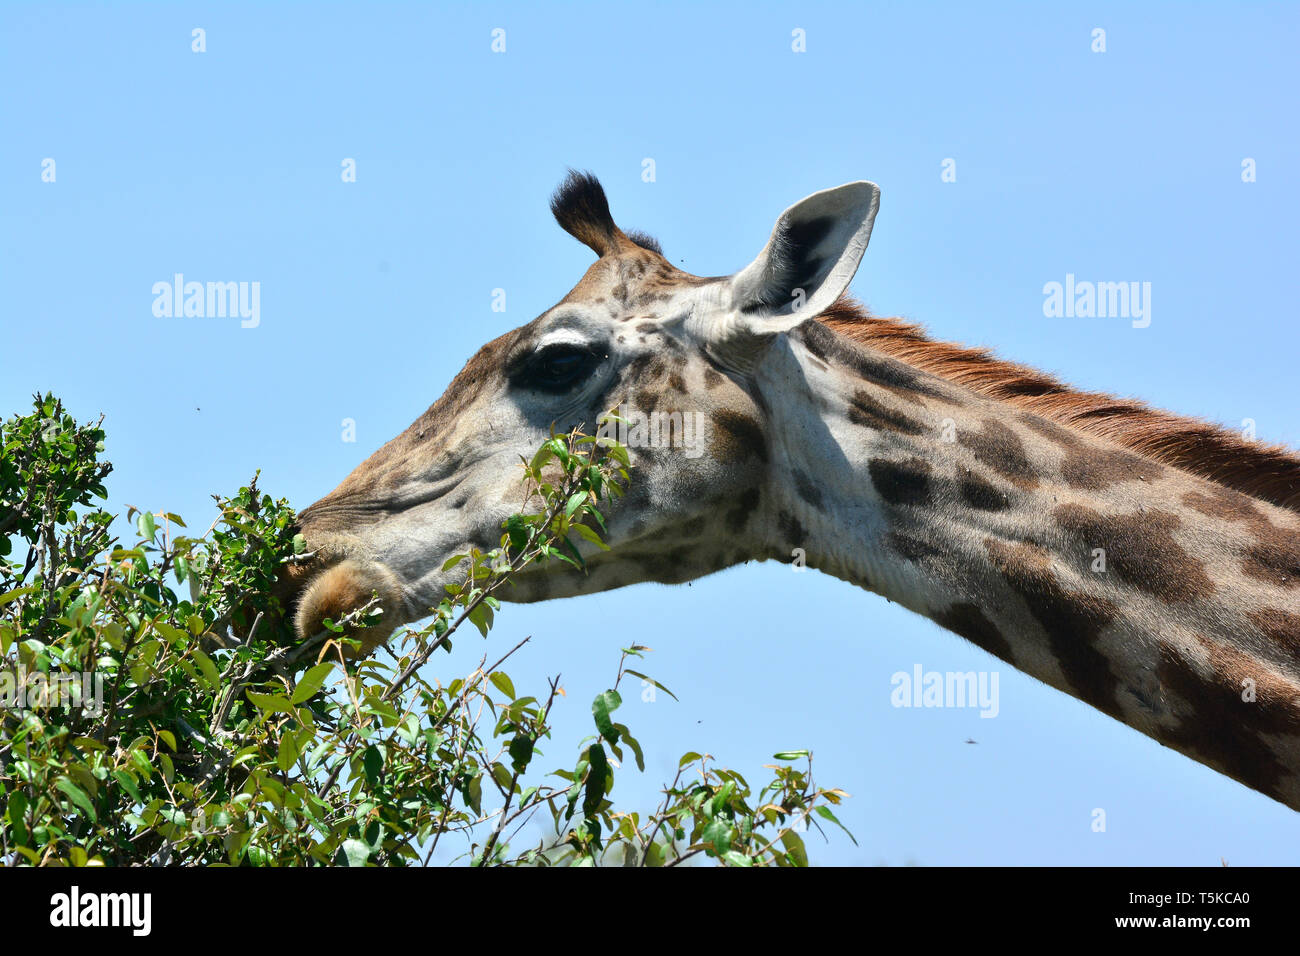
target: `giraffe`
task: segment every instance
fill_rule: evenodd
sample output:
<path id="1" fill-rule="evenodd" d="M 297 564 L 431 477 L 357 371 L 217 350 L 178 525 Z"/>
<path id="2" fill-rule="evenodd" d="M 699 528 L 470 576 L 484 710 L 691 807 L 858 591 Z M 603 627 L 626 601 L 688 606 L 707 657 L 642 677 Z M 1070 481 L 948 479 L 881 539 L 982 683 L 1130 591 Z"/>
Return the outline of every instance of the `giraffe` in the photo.
<path id="1" fill-rule="evenodd" d="M 703 423 L 703 454 L 688 455 L 673 441 L 632 445 L 632 487 L 608 514 L 607 553 L 584 547 L 585 574 L 554 562 L 525 569 L 501 597 L 531 603 L 647 582 L 682 583 L 739 563 L 804 555 L 808 565 L 896 601 L 1034 677 L 1295 810 L 1300 806 L 1300 459 L 1288 450 L 1129 400 L 1073 389 L 1047 374 L 972 348 L 931 340 L 915 325 L 872 315 L 845 294 L 869 241 L 880 198 L 876 185 L 860 181 L 813 194 L 783 212 L 755 261 L 734 275 L 702 278 L 674 268 L 651 237 L 618 228 L 596 178 L 572 171 L 551 199 L 554 218 L 598 257 L 578 283 L 554 308 L 483 346 L 432 406 L 299 517 L 313 560 L 288 570 L 285 587 L 299 638 L 378 594 L 384 621 L 361 635 L 368 651 L 437 604 L 452 574 L 441 569 L 448 554 L 497 546 L 502 521 L 519 506 L 519 461 L 556 429 L 592 425 L 616 405 L 644 413 L 693 414 Z"/>

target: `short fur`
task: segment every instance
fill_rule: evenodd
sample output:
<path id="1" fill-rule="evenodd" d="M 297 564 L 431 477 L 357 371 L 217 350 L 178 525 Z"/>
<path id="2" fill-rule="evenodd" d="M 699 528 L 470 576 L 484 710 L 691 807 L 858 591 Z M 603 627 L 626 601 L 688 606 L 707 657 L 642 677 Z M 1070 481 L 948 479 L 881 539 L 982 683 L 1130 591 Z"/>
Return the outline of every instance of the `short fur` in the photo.
<path id="1" fill-rule="evenodd" d="M 843 297 L 817 318 L 830 328 L 870 348 L 988 396 L 1118 444 L 1147 457 L 1300 513 L 1300 457 L 1284 446 L 1244 440 L 1234 432 L 1208 422 L 1150 407 L 1139 400 L 1075 389 L 1045 372 L 996 357 L 990 350 L 933 340 L 916 324 L 874 316 L 850 297 Z"/>

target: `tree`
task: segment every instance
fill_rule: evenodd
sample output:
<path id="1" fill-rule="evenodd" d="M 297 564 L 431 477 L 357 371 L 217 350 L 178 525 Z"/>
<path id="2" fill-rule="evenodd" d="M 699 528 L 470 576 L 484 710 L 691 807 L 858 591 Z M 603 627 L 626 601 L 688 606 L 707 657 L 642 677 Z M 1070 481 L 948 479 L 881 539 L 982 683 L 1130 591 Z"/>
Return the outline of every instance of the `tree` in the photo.
<path id="1" fill-rule="evenodd" d="M 519 694 L 503 666 L 527 641 L 444 686 L 425 666 L 468 622 L 486 638 L 499 605 L 493 594 L 520 568 L 533 561 L 564 561 L 584 572 L 576 536 L 604 548 L 602 510 L 630 480 L 628 450 L 611 440 L 574 433 L 552 436 L 521 469 L 526 510 L 504 522 L 499 549 L 454 556 L 447 564 L 466 572 L 424 624 L 393 635 L 395 664 L 358 656 L 359 635 L 379 615 L 376 599 L 304 642 L 295 639 L 273 594 L 283 565 L 307 558 L 289 503 L 261 492 L 256 478 L 230 498 L 216 497 L 219 515 L 205 534 L 193 537 L 177 514 L 127 511 L 129 542 L 115 539 L 106 500 L 103 421 L 79 426 L 53 396 L 36 396 L 33 411 L 0 427 L 0 863 L 51 865 L 428 865 L 440 846 L 466 846 L 460 858 L 476 865 L 673 865 L 710 858 L 727 865 L 807 865 L 802 830 L 837 821 L 831 808 L 847 794 L 814 785 L 808 751 L 777 753 L 771 782 L 755 793 L 740 774 L 699 753 L 685 753 L 659 807 L 644 813 L 615 810 L 610 794 L 627 753 L 644 770 L 643 747 L 616 718 L 624 676 L 657 682 L 631 667 L 649 648 L 623 648 L 613 684 L 591 703 L 595 734 L 579 743 L 575 766 L 542 774 L 534 759 L 563 695 L 557 676 L 541 694 Z M 511 845 L 520 826 L 539 813 L 552 817 L 555 839 L 522 849 Z"/>

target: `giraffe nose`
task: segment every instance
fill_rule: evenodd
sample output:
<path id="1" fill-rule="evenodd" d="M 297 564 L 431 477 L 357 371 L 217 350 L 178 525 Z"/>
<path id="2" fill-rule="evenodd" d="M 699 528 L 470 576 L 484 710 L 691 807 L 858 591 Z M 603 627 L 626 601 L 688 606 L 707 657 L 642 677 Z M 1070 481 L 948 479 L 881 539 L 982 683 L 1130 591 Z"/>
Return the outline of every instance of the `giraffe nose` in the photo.
<path id="1" fill-rule="evenodd" d="M 362 653 L 369 653 L 401 623 L 401 588 L 390 571 L 378 562 L 355 558 L 344 558 L 311 578 L 300 593 L 293 616 L 295 632 L 300 640 L 306 640 L 324 632 L 326 619 L 338 625 L 373 602 L 383 615 L 378 623 L 362 628 L 357 621 L 346 633 L 360 637 L 363 643 Z"/>
<path id="2" fill-rule="evenodd" d="M 289 622 L 298 641 L 305 641 L 326 631 L 324 622 L 341 623 L 372 602 L 383 615 L 377 624 L 362 628 L 354 620 L 345 633 L 362 639 L 362 655 L 370 653 L 404 621 L 405 602 L 400 581 L 385 565 L 366 556 L 351 537 L 335 531 L 327 513 L 314 505 L 300 514 L 298 532 L 302 534 L 306 545 L 302 558 L 285 563 L 278 578 L 275 591 L 284 621 Z"/>

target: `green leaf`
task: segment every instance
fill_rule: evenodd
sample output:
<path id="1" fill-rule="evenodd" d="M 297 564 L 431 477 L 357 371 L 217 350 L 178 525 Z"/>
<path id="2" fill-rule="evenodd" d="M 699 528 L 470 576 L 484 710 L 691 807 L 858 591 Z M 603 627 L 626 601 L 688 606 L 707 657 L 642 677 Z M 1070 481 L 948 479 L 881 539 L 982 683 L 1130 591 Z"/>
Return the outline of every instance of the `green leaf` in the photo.
<path id="1" fill-rule="evenodd" d="M 485 602 L 477 605 L 468 615 L 468 619 L 480 632 L 483 637 L 487 637 L 489 631 L 492 625 L 494 615 L 491 607 Z"/>
<path id="2" fill-rule="evenodd" d="M 631 467 L 630 459 L 627 447 L 620 444 L 611 444 L 608 449 L 608 454 L 622 464 L 625 469 Z"/>
<path id="3" fill-rule="evenodd" d="M 585 560 L 575 544 L 568 536 L 557 539 L 560 545 L 568 549 L 573 557 L 571 560 L 556 550 L 555 555 L 559 557 L 563 557 L 576 567 L 585 571 L 586 567 Z"/>
<path id="4" fill-rule="evenodd" d="M 735 782 L 729 780 L 714 796 L 712 802 L 712 814 L 716 815 L 724 808 L 726 807 L 735 788 Z"/>
<path id="5" fill-rule="evenodd" d="M 511 548 L 521 552 L 526 545 L 528 537 L 528 528 L 522 517 L 517 514 L 511 516 L 503 523 Z"/>
<path id="6" fill-rule="evenodd" d="M 611 689 L 598 694 L 592 703 L 592 712 L 596 726 L 602 737 L 614 744 L 618 743 L 619 735 L 612 722 L 610 714 L 620 706 L 622 701 L 617 691 Z"/>
<path id="7" fill-rule="evenodd" d="M 10 591 L 0 595 L 0 608 L 21 596 L 38 591 L 41 585 L 33 584 Z M 0 535 L 0 540 L 6 540 L 8 539 Z"/>
<path id="8" fill-rule="evenodd" d="M 132 775 L 123 770 L 114 770 L 113 776 L 122 788 L 132 799 L 137 804 L 143 802 L 135 780 Z"/>
<path id="9" fill-rule="evenodd" d="M 506 674 L 498 671 L 491 674 L 489 679 L 494 686 L 513 701 L 517 696 L 512 682 Z"/>
<path id="10" fill-rule="evenodd" d="M 544 466 L 555 454 L 555 449 L 552 442 L 549 441 L 540 447 L 533 457 L 529 465 L 530 470 L 536 471 Z"/>
<path id="11" fill-rule="evenodd" d="M 334 668 L 334 662 L 328 661 L 311 668 L 306 672 L 298 683 L 290 700 L 290 704 L 297 705 L 303 703 L 315 695 L 320 689 Z"/>
<path id="12" fill-rule="evenodd" d="M 269 695 L 257 693 L 250 690 L 245 690 L 246 696 L 255 706 L 264 711 L 271 712 L 294 713 L 294 708 L 288 699 L 281 695 Z"/>
<path id="13" fill-rule="evenodd" d="M 85 792 L 68 778 L 60 776 L 55 782 L 55 786 L 72 800 L 72 802 L 90 818 L 92 822 L 97 822 L 97 814 L 91 801 Z"/>
<path id="14" fill-rule="evenodd" d="M 664 862 L 664 853 L 663 844 L 658 841 L 652 841 L 645 854 L 645 866 L 650 867 L 662 867 Z"/>
<path id="15" fill-rule="evenodd" d="M 816 806 L 815 811 L 819 816 L 832 822 L 838 826 L 848 836 L 855 846 L 858 845 L 856 839 L 853 835 L 838 819 L 828 807 L 824 806 Z"/>
<path id="16" fill-rule="evenodd" d="M 364 770 L 367 780 L 373 785 L 379 782 L 383 769 L 384 762 L 382 754 L 376 746 L 372 745 L 366 749 L 364 756 Z"/>
<path id="17" fill-rule="evenodd" d="M 598 743 L 594 743 L 588 750 L 588 759 L 590 766 L 587 778 L 583 803 L 584 816 L 591 819 L 597 811 L 604 798 L 608 773 L 608 761 L 603 747 Z"/>
<path id="18" fill-rule="evenodd" d="M 494 778 L 503 791 L 509 791 L 512 783 L 512 775 L 502 763 L 493 763 L 491 771 Z"/>
<path id="19" fill-rule="evenodd" d="M 149 512 L 142 512 L 137 519 L 137 528 L 141 537 L 152 542 L 156 529 L 156 524 L 153 514 Z"/>
<path id="20" fill-rule="evenodd" d="M 534 740 L 529 736 L 520 734 L 513 738 L 509 745 L 509 752 L 514 770 L 518 773 L 522 773 L 526 768 L 532 757 L 534 749 Z"/>
<path id="21" fill-rule="evenodd" d="M 163 620 L 156 620 L 152 622 L 154 629 L 169 641 L 181 645 L 189 644 L 189 635 L 184 631 Z"/>
<path id="22" fill-rule="evenodd" d="M 577 561 L 555 548 L 548 548 L 544 551 L 548 556 L 560 559 L 571 565 L 577 569 L 582 570 L 582 566 Z M 572 545 L 565 538 L 565 543 L 572 547 Z"/>
<path id="23" fill-rule="evenodd" d="M 281 772 L 287 773 L 296 761 L 300 751 L 295 735 L 290 733 L 283 736 L 280 742 L 277 755 L 277 765 Z"/>
<path id="24" fill-rule="evenodd" d="M 178 807 L 164 807 L 159 809 L 159 815 L 173 826 L 182 827 L 188 823 L 185 813 Z"/>
<path id="25" fill-rule="evenodd" d="M 610 551 L 611 547 L 603 541 L 595 530 L 586 525 L 580 523 L 571 525 L 571 531 L 575 532 L 601 549 L 605 551 Z"/>
<path id="26" fill-rule="evenodd" d="M 781 835 L 782 844 L 786 849 L 788 859 L 795 865 L 801 867 L 808 867 L 808 861 L 806 849 L 802 838 L 792 830 L 785 830 Z"/>
<path id="27" fill-rule="evenodd" d="M 679 699 L 666 687 L 657 681 L 640 672 L 630 669 L 625 669 L 625 673 L 630 674 L 647 682 L 670 696 L 676 701 Z"/>
<path id="28" fill-rule="evenodd" d="M 784 751 L 774 754 L 774 759 L 788 761 L 800 759 L 809 756 L 809 750 L 797 750 L 793 751 Z"/>
<path id="29" fill-rule="evenodd" d="M 194 648 L 191 653 L 198 663 L 205 682 L 209 690 L 216 691 L 220 686 L 220 675 L 215 665 L 208 655 L 198 648 Z"/>
<path id="30" fill-rule="evenodd" d="M 14 790 L 9 799 L 7 809 L 7 817 L 15 833 L 17 843 L 24 845 L 27 841 L 27 830 L 24 818 L 28 807 L 27 796 L 20 790 Z"/>
<path id="31" fill-rule="evenodd" d="M 482 775 L 480 774 L 470 779 L 467 785 L 464 789 L 466 802 L 476 815 L 480 815 L 482 812 L 481 806 L 482 794 Z"/>
<path id="32" fill-rule="evenodd" d="M 706 827 L 701 837 L 701 842 L 711 847 L 716 854 L 721 854 L 730 848 L 733 828 L 730 821 L 716 816 Z"/>
<path id="33" fill-rule="evenodd" d="M 618 733 L 623 743 L 627 744 L 633 750 L 637 765 L 640 771 L 644 772 L 645 768 L 644 756 L 640 744 L 630 733 L 627 727 L 620 723 L 614 723 L 613 726 Z"/>
<path id="34" fill-rule="evenodd" d="M 355 839 L 348 839 L 343 842 L 342 849 L 349 867 L 364 867 L 369 859 L 370 849 L 365 842 Z"/>

